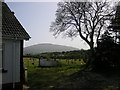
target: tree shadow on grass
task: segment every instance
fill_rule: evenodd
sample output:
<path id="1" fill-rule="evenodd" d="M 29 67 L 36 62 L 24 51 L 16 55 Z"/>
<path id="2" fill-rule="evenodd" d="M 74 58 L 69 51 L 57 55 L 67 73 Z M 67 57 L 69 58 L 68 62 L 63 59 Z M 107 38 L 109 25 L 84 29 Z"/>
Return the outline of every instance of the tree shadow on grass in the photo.
<path id="1" fill-rule="evenodd" d="M 81 71 L 77 72 L 73 74 L 68 77 L 67 78 L 66 82 L 61 86 L 56 87 L 59 88 L 63 88 L 70 89 L 70 88 L 74 89 L 78 90 L 76 89 L 83 90 L 91 90 L 89 89 L 94 90 L 119 90 L 120 88 L 120 78 L 118 73 L 117 72 L 115 73 L 109 72 L 103 73 L 103 72 L 101 73 L 89 71 Z"/>

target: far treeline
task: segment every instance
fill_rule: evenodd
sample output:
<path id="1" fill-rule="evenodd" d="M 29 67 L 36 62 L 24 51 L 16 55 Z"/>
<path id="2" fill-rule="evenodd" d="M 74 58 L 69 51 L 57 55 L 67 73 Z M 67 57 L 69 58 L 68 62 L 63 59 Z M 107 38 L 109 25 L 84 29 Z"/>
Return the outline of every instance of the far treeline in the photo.
<path id="1" fill-rule="evenodd" d="M 42 59 L 40 58 L 49 59 L 55 59 L 53 60 L 60 59 L 67 59 L 71 60 L 69 59 L 75 60 L 79 59 L 79 60 L 83 59 L 85 63 L 87 59 L 89 54 L 88 55 L 89 50 L 75 50 L 73 51 L 68 51 L 64 52 L 66 51 L 60 52 L 48 52 L 35 55 L 31 55 L 31 54 L 24 55 L 24 57 L 29 57 L 38 58 Z"/>

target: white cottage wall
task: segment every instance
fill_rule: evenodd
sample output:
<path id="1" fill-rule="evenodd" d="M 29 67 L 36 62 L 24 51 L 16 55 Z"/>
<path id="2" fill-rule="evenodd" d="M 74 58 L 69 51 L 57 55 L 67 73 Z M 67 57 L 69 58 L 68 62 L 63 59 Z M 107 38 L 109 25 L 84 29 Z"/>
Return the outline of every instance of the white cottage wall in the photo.
<path id="1" fill-rule="evenodd" d="M 4 68 L 4 69 L 8 71 L 4 73 L 3 73 L 2 77 L 3 75 L 3 84 L 6 83 L 11 83 L 20 82 L 20 41 L 13 40 L 7 39 L 9 40 L 5 39 L 3 40 L 4 50 L 4 56 L 3 54 L 4 60 L 3 58 L 4 62 L 3 60 Z"/>
<path id="2" fill-rule="evenodd" d="M 14 44 L 14 53 L 15 51 L 14 56 L 14 62 L 13 60 L 14 64 L 14 69 L 13 67 L 14 71 L 13 74 L 14 72 L 14 82 L 20 82 L 20 41 L 15 41 Z"/>

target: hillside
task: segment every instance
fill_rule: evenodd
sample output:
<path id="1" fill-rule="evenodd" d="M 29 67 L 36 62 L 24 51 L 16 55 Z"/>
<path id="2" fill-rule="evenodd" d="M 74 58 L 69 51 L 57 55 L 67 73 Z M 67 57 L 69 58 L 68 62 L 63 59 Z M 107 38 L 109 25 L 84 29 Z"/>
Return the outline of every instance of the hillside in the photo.
<path id="1" fill-rule="evenodd" d="M 58 52 L 67 51 L 80 50 L 77 48 L 75 48 L 67 46 L 59 45 L 53 44 L 49 44 L 45 43 L 47 44 L 38 44 L 30 46 L 24 48 L 24 55 L 29 54 L 34 54 L 32 55 L 46 52 Z"/>

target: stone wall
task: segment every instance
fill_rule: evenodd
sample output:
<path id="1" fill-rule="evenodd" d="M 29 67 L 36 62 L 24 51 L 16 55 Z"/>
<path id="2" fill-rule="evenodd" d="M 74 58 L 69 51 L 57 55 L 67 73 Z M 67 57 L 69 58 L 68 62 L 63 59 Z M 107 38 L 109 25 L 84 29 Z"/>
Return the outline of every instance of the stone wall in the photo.
<path id="1" fill-rule="evenodd" d="M 56 63 L 58 62 L 51 59 L 49 60 L 45 59 L 41 59 L 40 62 L 40 66 L 49 66 L 47 67 L 52 66 L 57 66 L 58 63 Z"/>

